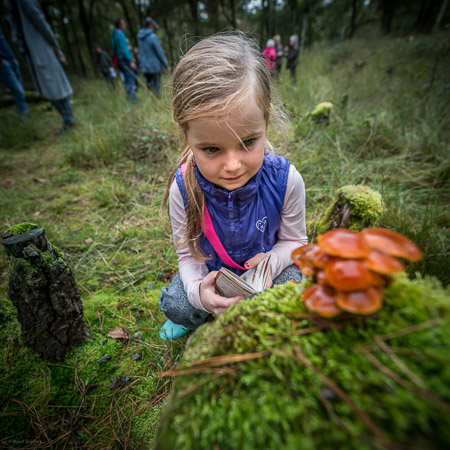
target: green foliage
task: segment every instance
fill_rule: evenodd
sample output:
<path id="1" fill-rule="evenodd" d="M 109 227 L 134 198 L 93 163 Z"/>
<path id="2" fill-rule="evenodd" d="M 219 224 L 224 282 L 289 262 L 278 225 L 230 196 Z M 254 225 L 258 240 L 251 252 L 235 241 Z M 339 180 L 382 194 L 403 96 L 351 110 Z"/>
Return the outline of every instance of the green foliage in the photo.
<path id="1" fill-rule="evenodd" d="M 38 227 L 39 226 L 33 223 L 25 222 L 24 223 L 18 224 L 11 227 L 4 233 L 7 234 L 11 234 L 15 236 L 29 231 L 34 228 Z"/>
<path id="2" fill-rule="evenodd" d="M 325 213 L 323 218 L 316 224 L 316 233 L 321 234 L 330 229 L 334 216 L 342 206 L 346 204 L 350 205 L 351 209 L 348 228 L 355 231 L 359 231 L 363 228 L 375 226 L 379 221 L 383 212 L 382 199 L 380 193 L 364 185 L 349 185 L 341 188 L 337 191 L 335 201 L 329 207 Z"/>
<path id="3" fill-rule="evenodd" d="M 450 443 L 448 407 L 450 396 L 449 344 L 450 290 L 445 291 L 435 279 L 409 281 L 401 275 L 386 289 L 385 306 L 374 316 L 339 327 L 340 319 L 335 321 L 337 328 L 307 332 L 315 323 L 302 315 L 308 312 L 300 298 L 302 288 L 290 284 L 267 291 L 251 299 L 234 305 L 215 322 L 204 327 L 197 332 L 183 358 L 180 370 L 191 367 L 192 363 L 216 356 L 263 352 L 263 356 L 253 360 L 219 367 L 177 377 L 174 393 L 164 414 L 156 448 L 167 449 L 231 448 L 236 449 L 274 448 L 375 448 L 380 442 L 361 420 L 361 415 L 340 398 L 316 374 L 321 374 L 343 389 L 360 410 L 365 412 L 391 442 L 407 447 L 420 442 L 421 447 L 444 447 Z M 366 352 L 394 373 L 393 377 L 373 365 Z M 394 353 L 394 357 L 377 344 L 377 336 Z M 307 367 L 294 349 L 299 350 L 314 368 Z M 426 386 L 426 391 L 421 388 L 420 379 Z M 414 374 L 403 370 L 404 365 Z"/>

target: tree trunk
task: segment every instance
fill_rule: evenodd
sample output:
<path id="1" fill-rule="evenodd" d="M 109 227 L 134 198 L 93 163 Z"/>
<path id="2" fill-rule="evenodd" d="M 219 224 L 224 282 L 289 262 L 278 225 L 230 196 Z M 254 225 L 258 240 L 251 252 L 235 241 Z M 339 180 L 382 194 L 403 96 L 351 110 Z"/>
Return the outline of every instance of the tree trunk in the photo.
<path id="1" fill-rule="evenodd" d="M 306 34 L 309 22 L 310 2 L 309 0 L 308 0 L 306 8 L 304 12 L 302 23 L 302 27 L 301 34 L 299 50 L 299 60 L 301 60 L 302 54 L 302 53 L 304 49 Z"/>
<path id="2" fill-rule="evenodd" d="M 392 22 L 397 1 L 398 0 L 382 0 L 382 30 L 383 34 L 389 34 L 391 30 Z"/>
<path id="3" fill-rule="evenodd" d="M 89 18 L 87 17 L 86 12 L 84 6 L 83 0 L 78 0 L 79 14 L 81 24 L 85 37 L 86 43 L 88 48 L 88 52 L 90 56 L 93 73 L 95 73 L 97 65 L 96 60 L 94 54 L 93 43 L 91 33 L 92 10 L 93 6 L 93 0 L 90 0 L 89 5 Z"/>
<path id="4" fill-rule="evenodd" d="M 353 38 L 355 31 L 356 24 L 357 8 L 357 0 L 352 0 L 352 7 L 351 18 L 349 34 L 349 38 Z"/>
<path id="5" fill-rule="evenodd" d="M 194 29 L 194 32 L 196 36 L 200 36 L 199 22 L 198 15 L 198 4 L 196 0 L 189 0 L 189 6 L 191 14 L 191 17 Z"/>
<path id="6" fill-rule="evenodd" d="M 2 241 L 8 255 L 10 263 L 8 274 L 9 282 L 8 295 L 17 310 L 17 314 L 22 330 L 23 345 L 31 348 L 46 360 L 63 360 L 68 350 L 75 346 L 81 345 L 85 337 L 85 327 L 82 319 L 83 313 L 83 308 L 77 288 L 70 268 L 64 259 L 64 255 L 51 245 L 46 236 L 44 229 L 30 224 L 22 224 L 28 227 L 21 231 L 15 232 L 14 227 L 6 232 Z"/>
<path id="7" fill-rule="evenodd" d="M 70 5 L 70 1 L 65 4 L 67 5 L 67 9 L 70 27 L 71 27 L 71 31 L 73 36 L 73 42 L 77 43 L 78 41 L 77 33 L 77 29 L 75 25 L 75 20 L 73 19 L 74 15 L 72 13 Z M 75 45 L 76 51 L 82 72 L 85 78 L 87 78 L 87 73 L 85 64 L 80 50 L 80 46 L 76 44 Z"/>
<path id="8" fill-rule="evenodd" d="M 136 31 L 134 27 L 134 20 L 131 19 L 126 2 L 123 0 L 121 0 L 120 3 L 122 7 L 127 24 L 130 31 L 130 33 L 127 37 L 129 38 L 130 44 L 134 47 L 138 46 L 137 45 L 137 35 Z"/>
<path id="9" fill-rule="evenodd" d="M 433 33 L 435 33 L 437 32 L 441 21 L 446 9 L 448 5 L 448 0 L 443 0 L 436 19 L 433 29 Z"/>

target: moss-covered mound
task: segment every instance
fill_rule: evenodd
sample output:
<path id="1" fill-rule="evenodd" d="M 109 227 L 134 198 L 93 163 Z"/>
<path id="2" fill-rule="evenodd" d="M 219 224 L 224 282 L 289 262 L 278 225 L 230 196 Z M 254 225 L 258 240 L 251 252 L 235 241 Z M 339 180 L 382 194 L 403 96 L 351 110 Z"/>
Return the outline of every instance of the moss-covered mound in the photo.
<path id="1" fill-rule="evenodd" d="M 337 228 L 348 228 L 354 231 L 359 231 L 363 228 L 375 226 L 380 218 L 383 211 L 382 198 L 380 193 L 364 185 L 348 185 L 339 189 L 336 193 L 336 197 L 317 225 L 317 234 L 321 234 L 329 230 Z"/>
<path id="2" fill-rule="evenodd" d="M 376 315 L 368 317 L 349 316 L 331 321 L 311 317 L 300 298 L 303 287 L 290 284 L 274 288 L 252 299 L 235 304 L 215 322 L 198 330 L 187 350 L 179 368 L 172 398 L 162 418 L 156 444 L 156 449 L 242 449 L 385 448 L 444 448 L 450 446 L 450 317 L 449 313 L 450 295 L 433 279 L 409 281 L 402 274 L 386 290 L 385 305 Z"/>

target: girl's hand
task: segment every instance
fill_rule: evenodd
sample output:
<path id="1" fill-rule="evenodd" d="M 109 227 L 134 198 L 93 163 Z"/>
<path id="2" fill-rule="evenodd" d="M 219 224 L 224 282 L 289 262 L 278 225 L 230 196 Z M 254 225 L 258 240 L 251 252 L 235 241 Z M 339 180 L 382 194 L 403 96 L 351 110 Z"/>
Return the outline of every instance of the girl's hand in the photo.
<path id="1" fill-rule="evenodd" d="M 243 299 L 243 296 L 238 296 L 230 298 L 223 297 L 217 294 L 214 287 L 217 271 L 212 271 L 206 276 L 200 284 L 200 300 L 204 308 L 208 311 L 216 315 L 220 314 L 233 304 Z"/>
<path id="2" fill-rule="evenodd" d="M 251 269 L 257 266 L 261 260 L 262 260 L 268 255 L 265 253 L 258 253 L 253 257 L 248 260 L 247 261 L 243 266 L 247 269 Z M 265 289 L 269 289 L 272 285 L 273 283 L 272 278 L 272 274 L 271 276 L 272 270 L 270 266 L 269 268 L 270 272 L 267 281 Z"/>

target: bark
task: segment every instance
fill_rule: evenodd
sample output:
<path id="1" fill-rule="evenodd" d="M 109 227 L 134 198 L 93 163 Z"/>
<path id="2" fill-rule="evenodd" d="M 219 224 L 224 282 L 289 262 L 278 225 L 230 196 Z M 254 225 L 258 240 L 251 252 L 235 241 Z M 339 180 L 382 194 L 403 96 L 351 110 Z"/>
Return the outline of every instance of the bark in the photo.
<path id="1" fill-rule="evenodd" d="M 120 2 L 127 24 L 128 28 L 130 32 L 129 35 L 127 32 L 126 34 L 132 46 L 135 47 L 137 46 L 137 33 L 134 27 L 134 20 L 132 20 L 127 6 L 127 2 L 123 0 L 120 1 Z"/>
<path id="2" fill-rule="evenodd" d="M 68 13 L 69 22 L 71 29 L 73 40 L 73 42 L 78 42 L 77 33 L 77 29 L 75 25 L 75 20 L 73 19 L 74 15 L 73 16 L 72 11 L 70 5 L 70 1 L 66 3 L 67 7 L 67 11 Z M 80 66 L 84 77 L 87 78 L 87 72 L 85 64 L 80 50 L 80 46 L 75 44 L 74 47 L 75 47 Z"/>
<path id="3" fill-rule="evenodd" d="M 92 20 L 93 0 L 90 0 L 89 5 L 89 11 L 87 15 L 84 5 L 83 0 L 78 0 L 79 14 L 82 29 L 83 29 L 88 50 L 90 56 L 93 73 L 95 73 L 97 65 L 94 53 L 92 36 L 91 34 L 92 24 Z"/>
<path id="4" fill-rule="evenodd" d="M 442 19 L 446 9 L 448 5 L 448 0 L 443 0 L 436 19 L 433 29 L 433 33 L 435 33 L 438 31 L 440 23 Z"/>
<path id="5" fill-rule="evenodd" d="M 357 0 L 352 0 L 352 8 L 350 25 L 349 38 L 353 38 L 355 32 L 356 26 L 357 6 Z"/>
<path id="6" fill-rule="evenodd" d="M 62 361 L 68 350 L 75 346 L 81 345 L 85 337 L 85 327 L 82 319 L 83 313 L 83 308 L 72 272 L 61 253 L 51 245 L 46 236 L 43 228 L 34 227 L 30 230 L 16 235 L 7 232 L 4 236 L 2 242 L 8 255 L 10 263 L 8 274 L 9 281 L 8 292 L 9 297 L 16 308 L 18 320 L 21 324 L 23 344 L 38 353 L 43 359 Z"/>
<path id="7" fill-rule="evenodd" d="M 382 0 L 382 30 L 383 34 L 389 34 L 391 30 L 393 17 L 394 17 L 394 13 L 397 1 L 398 0 Z"/>

